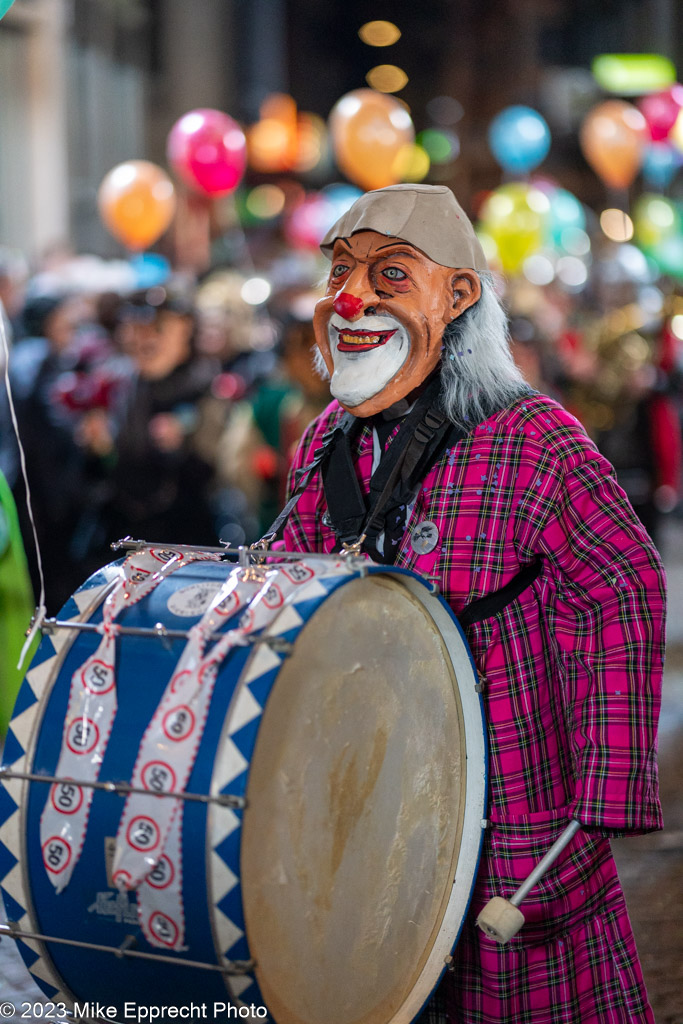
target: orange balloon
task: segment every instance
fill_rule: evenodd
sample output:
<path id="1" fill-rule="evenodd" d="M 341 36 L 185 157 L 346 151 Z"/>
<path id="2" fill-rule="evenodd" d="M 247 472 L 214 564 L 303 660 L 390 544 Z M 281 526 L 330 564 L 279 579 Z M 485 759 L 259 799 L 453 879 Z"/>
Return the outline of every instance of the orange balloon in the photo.
<path id="1" fill-rule="evenodd" d="M 150 162 L 142 160 L 132 160 L 115 166 L 104 178 L 98 191 L 98 209 L 103 222 L 113 236 L 131 250 L 143 250 L 156 241 L 170 225 L 176 209 L 175 190 L 169 177 L 161 168 Z"/>
<path id="2" fill-rule="evenodd" d="M 414 144 L 415 133 L 410 115 L 404 106 L 391 96 L 368 89 L 358 89 L 344 95 L 335 105 L 330 115 L 329 124 L 336 161 L 341 171 L 354 183 L 367 190 L 385 187 L 401 181 L 401 160 L 397 159 L 405 146 Z"/>
<path id="3" fill-rule="evenodd" d="M 581 127 L 580 142 L 584 156 L 593 169 L 606 185 L 616 189 L 625 189 L 633 182 L 642 162 L 645 146 L 649 139 L 647 124 L 643 115 L 635 106 L 623 100 L 607 100 L 588 113 Z"/>

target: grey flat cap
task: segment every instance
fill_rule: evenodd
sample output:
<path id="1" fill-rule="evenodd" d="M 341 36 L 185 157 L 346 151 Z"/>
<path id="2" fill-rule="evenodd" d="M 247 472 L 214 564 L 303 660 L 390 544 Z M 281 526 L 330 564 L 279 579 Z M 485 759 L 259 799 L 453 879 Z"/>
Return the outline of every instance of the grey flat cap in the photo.
<path id="1" fill-rule="evenodd" d="M 448 187 L 439 185 L 411 184 L 400 184 L 364 193 L 326 234 L 321 244 L 322 252 L 331 259 L 334 243 L 337 238 L 346 238 L 359 231 L 370 230 L 401 239 L 416 247 L 436 263 L 451 268 L 467 268 L 486 273 L 489 268 L 481 246 L 470 221 Z"/>

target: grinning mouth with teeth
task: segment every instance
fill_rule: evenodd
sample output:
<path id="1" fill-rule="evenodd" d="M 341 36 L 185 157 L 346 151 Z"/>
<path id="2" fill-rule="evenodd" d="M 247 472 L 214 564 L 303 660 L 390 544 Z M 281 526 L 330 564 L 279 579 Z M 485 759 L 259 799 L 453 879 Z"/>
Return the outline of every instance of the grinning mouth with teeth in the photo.
<path id="1" fill-rule="evenodd" d="M 363 330 L 351 331 L 336 327 L 338 333 L 337 350 L 343 352 L 362 352 L 382 347 L 396 333 L 396 329 L 382 332 L 375 332 Z"/>

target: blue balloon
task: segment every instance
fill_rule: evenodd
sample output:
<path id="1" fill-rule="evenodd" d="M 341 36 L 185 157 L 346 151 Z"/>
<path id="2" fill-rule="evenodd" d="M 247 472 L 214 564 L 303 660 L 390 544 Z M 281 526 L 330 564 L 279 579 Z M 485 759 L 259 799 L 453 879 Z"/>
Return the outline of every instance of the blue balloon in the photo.
<path id="1" fill-rule="evenodd" d="M 661 191 L 666 189 L 683 163 L 683 155 L 677 149 L 665 142 L 652 142 L 646 147 L 642 166 L 642 174 L 646 183 Z"/>
<path id="2" fill-rule="evenodd" d="M 134 256 L 129 262 L 135 274 L 136 280 L 136 289 L 146 289 L 156 287 L 166 283 L 171 273 L 171 267 L 169 261 L 162 255 L 152 252 L 147 252 Z"/>
<path id="3" fill-rule="evenodd" d="M 330 200 L 334 207 L 334 217 L 333 223 L 347 212 L 354 202 L 364 194 L 361 190 L 352 185 L 344 183 L 335 183 L 322 188 L 322 193 Z"/>
<path id="4" fill-rule="evenodd" d="M 0 0 L 0 18 L 2 18 L 12 5 L 13 0 Z"/>
<path id="5" fill-rule="evenodd" d="M 506 172 L 526 174 L 541 163 L 549 153 L 551 137 L 548 125 L 540 114 L 531 108 L 524 106 L 511 106 L 504 110 L 494 118 L 489 127 L 488 138 L 490 148 L 496 160 Z"/>

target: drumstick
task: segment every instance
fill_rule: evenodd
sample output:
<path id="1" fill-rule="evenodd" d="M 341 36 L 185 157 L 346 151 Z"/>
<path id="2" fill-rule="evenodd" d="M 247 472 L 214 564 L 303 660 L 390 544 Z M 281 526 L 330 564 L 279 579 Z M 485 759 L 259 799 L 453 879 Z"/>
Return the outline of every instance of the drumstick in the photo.
<path id="1" fill-rule="evenodd" d="M 499 897 L 492 898 L 481 911 L 475 924 L 484 931 L 489 937 L 502 944 L 506 943 L 520 930 L 525 920 L 524 916 L 518 908 L 529 892 L 537 883 L 581 828 L 581 823 L 573 819 L 564 830 L 542 859 L 538 863 L 509 900 Z"/>

